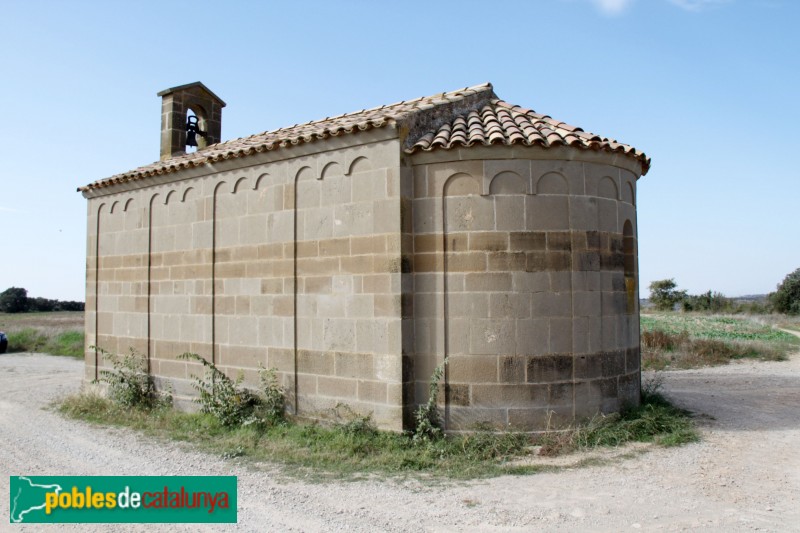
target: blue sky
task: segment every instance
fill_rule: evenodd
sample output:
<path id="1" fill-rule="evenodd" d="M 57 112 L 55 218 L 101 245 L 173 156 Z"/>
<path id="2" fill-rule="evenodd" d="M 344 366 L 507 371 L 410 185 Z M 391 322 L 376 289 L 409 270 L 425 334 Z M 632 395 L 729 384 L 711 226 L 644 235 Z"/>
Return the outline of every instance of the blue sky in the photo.
<path id="1" fill-rule="evenodd" d="M 160 90 L 200 80 L 224 99 L 223 140 L 337 114 L 490 81 L 501 98 L 639 148 L 653 157 L 653 169 L 639 181 L 639 238 L 641 287 L 670 276 L 693 294 L 713 289 L 731 296 L 767 292 L 800 265 L 797 204 L 800 197 L 800 171 L 795 160 L 800 88 L 800 2 L 791 0 L 537 0 L 513 2 L 267 2 L 143 1 L 133 2 L 0 0 L 0 105 L 0 143 L 4 157 L 0 168 L 1 290 L 11 286 L 27 287 L 30 296 L 80 300 L 84 299 L 86 204 L 76 187 L 159 159 Z"/>

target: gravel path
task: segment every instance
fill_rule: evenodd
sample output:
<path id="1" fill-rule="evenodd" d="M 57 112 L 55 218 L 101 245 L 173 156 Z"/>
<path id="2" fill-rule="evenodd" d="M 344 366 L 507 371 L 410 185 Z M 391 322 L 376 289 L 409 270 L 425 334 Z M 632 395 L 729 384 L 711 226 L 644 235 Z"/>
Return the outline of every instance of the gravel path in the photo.
<path id="1" fill-rule="evenodd" d="M 512 476 L 469 482 L 431 484 L 416 480 L 312 483 L 281 475 L 279 468 L 266 465 L 259 469 L 185 450 L 181 445 L 147 439 L 127 430 L 98 428 L 65 419 L 47 409 L 50 401 L 80 388 L 82 361 L 35 354 L 0 355 L 0 469 L 4 475 L 0 481 L 0 531 L 306 531 L 435 531 L 439 532 L 604 531 L 640 530 L 669 531 L 703 529 L 721 531 L 800 531 L 800 353 L 787 362 L 740 363 L 718 368 L 666 373 L 665 390 L 677 404 L 701 415 L 703 442 L 675 449 L 652 448 L 643 453 L 636 446 L 625 450 L 625 457 L 605 458 L 599 465 L 521 477 Z M 237 475 L 239 482 L 239 524 L 226 526 L 208 525 L 95 525 L 9 526 L 7 517 L 9 496 L 8 475 Z"/>

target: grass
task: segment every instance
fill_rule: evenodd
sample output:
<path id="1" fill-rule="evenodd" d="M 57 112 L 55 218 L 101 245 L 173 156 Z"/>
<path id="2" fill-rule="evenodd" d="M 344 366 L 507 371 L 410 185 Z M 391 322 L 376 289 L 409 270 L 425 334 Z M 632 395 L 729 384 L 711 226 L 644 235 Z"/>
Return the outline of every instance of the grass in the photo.
<path id="1" fill-rule="evenodd" d="M 423 445 L 415 445 L 409 436 L 377 430 L 370 424 L 324 426 L 317 424 L 286 423 L 267 427 L 248 426 L 228 427 L 209 414 L 181 412 L 169 409 L 150 411 L 126 409 L 97 394 L 83 393 L 67 398 L 58 408 L 67 416 L 98 424 L 129 427 L 152 436 L 190 443 L 201 451 L 227 458 L 242 458 L 256 462 L 275 462 L 289 467 L 287 471 L 323 477 L 332 476 L 356 477 L 373 473 L 394 474 L 427 473 L 450 478 L 467 479 L 508 473 L 503 465 L 510 460 L 530 453 L 528 436 L 510 433 L 490 438 L 481 433 L 473 437 L 449 438 Z M 530 467 L 525 473 L 535 472 L 538 468 Z"/>
<path id="2" fill-rule="evenodd" d="M 67 416 L 98 424 L 128 427 L 156 437 L 186 442 L 200 450 L 226 458 L 240 458 L 255 462 L 268 462 L 283 464 L 289 472 L 306 476 L 358 478 L 367 475 L 423 475 L 436 478 L 469 479 L 509 474 L 531 474 L 549 467 L 524 460 L 538 454 L 551 455 L 601 446 L 618 446 L 632 441 L 651 442 L 668 446 L 696 440 L 697 434 L 687 413 L 677 410 L 661 397 L 644 397 L 643 405 L 619 415 L 600 417 L 584 425 L 535 437 L 523 433 L 479 431 L 469 435 L 455 435 L 433 440 L 415 441 L 411 435 L 379 431 L 368 420 L 361 417 L 346 419 L 332 426 L 289 422 L 266 427 L 255 425 L 227 427 L 209 414 L 179 412 L 172 409 L 141 410 L 125 408 L 95 393 L 85 392 L 64 399 L 58 409 Z"/>
<path id="3" fill-rule="evenodd" d="M 785 323 L 783 324 L 779 324 L 778 328 L 779 327 L 783 327 L 782 328 L 800 333 L 800 324 L 792 323 Z"/>
<path id="4" fill-rule="evenodd" d="M 757 316 L 730 316 L 693 313 L 654 313 L 641 315 L 642 345 L 642 365 L 644 369 L 654 370 L 694 368 L 726 364 L 738 359 L 773 360 L 785 360 L 790 352 L 800 349 L 800 339 L 774 327 L 776 318 Z"/>
<path id="5" fill-rule="evenodd" d="M 20 313 L 10 314 L 0 313 L 0 330 L 5 332 L 9 341 L 8 352 L 35 352 L 69 356 L 80 358 L 84 356 L 84 312 L 51 312 L 49 313 Z"/>
<path id="6" fill-rule="evenodd" d="M 766 315 L 758 319 L 776 327 L 800 333 L 800 316 L 796 315 L 795 316 L 787 315 Z"/>
<path id="7" fill-rule="evenodd" d="M 639 406 L 623 410 L 622 412 L 604 416 L 596 416 L 586 424 L 561 432 L 552 432 L 540 437 L 539 443 L 542 447 L 540 455 L 555 455 L 577 450 L 607 446 L 617 446 L 630 442 L 638 442 L 653 443 L 665 446 L 675 446 L 698 441 L 699 435 L 687 411 L 675 407 L 659 392 L 660 380 L 645 386 L 642 395 L 642 401 Z"/>

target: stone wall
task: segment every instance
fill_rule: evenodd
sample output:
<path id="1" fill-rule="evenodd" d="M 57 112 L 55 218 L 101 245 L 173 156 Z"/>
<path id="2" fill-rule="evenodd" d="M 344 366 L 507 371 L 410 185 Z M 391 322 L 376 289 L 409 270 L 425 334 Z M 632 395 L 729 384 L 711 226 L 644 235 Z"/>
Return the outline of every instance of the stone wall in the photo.
<path id="1" fill-rule="evenodd" d="M 624 402 L 637 403 L 639 397 L 638 298 L 636 294 L 635 237 L 635 175 L 627 169 L 596 161 L 544 161 L 541 149 L 492 150 L 492 159 L 469 159 L 488 155 L 467 150 L 429 153 L 413 159 L 413 340 L 413 353 L 417 402 L 427 397 L 427 382 L 436 365 L 448 357 L 444 400 L 445 420 L 448 430 L 468 430 L 479 424 L 532 430 L 565 423 L 579 417 L 618 410 Z"/>
<path id="2" fill-rule="evenodd" d="M 337 141 L 335 151 L 316 153 L 301 149 L 281 154 L 285 157 L 239 169 L 234 168 L 169 183 L 153 183 L 145 188 L 90 198 L 87 265 L 87 378 L 95 379 L 97 355 L 92 344 L 114 353 L 126 353 L 130 347 L 147 356 L 152 374 L 171 383 L 179 403 L 188 404 L 193 376 L 202 373 L 199 365 L 176 359 L 180 353 L 195 352 L 211 361 L 233 378 L 242 373 L 247 384 L 258 385 L 258 366 L 275 367 L 290 396 L 289 409 L 309 418 L 324 418 L 337 403 L 347 403 L 356 411 L 372 415 L 383 428 L 402 428 L 402 372 L 399 144 L 379 132 Z"/>
<path id="3" fill-rule="evenodd" d="M 289 395 L 289 410 L 307 418 L 325 418 L 341 402 L 360 414 L 371 414 L 380 427 L 396 430 L 412 425 L 414 408 L 427 400 L 428 382 L 436 366 L 448 357 L 442 403 L 447 430 L 468 430 L 478 424 L 534 430 L 638 402 L 639 359 L 635 192 L 638 163 L 626 157 L 569 149 L 477 147 L 402 156 L 396 131 L 381 129 L 228 161 L 94 193 L 89 200 L 87 271 L 87 378 L 94 379 L 103 362 L 91 345 L 119 354 L 132 348 L 147 356 L 149 367 L 161 385 L 170 382 L 179 404 L 190 405 L 193 378 L 202 368 L 176 357 L 190 351 L 208 359 L 233 378 L 242 373 L 248 385 L 257 386 L 259 366 L 275 368 Z"/>

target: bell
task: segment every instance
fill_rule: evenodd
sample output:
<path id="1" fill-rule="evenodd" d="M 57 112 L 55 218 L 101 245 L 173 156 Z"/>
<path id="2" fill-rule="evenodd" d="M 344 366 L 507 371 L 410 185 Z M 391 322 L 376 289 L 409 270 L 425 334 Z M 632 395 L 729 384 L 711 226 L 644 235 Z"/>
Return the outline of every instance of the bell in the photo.
<path id="1" fill-rule="evenodd" d="M 189 115 L 191 116 L 187 116 L 186 133 L 187 131 L 186 145 L 192 147 L 198 147 L 196 136 L 198 134 L 205 137 L 205 132 L 201 131 L 198 126 L 198 118 L 195 116 Z"/>

